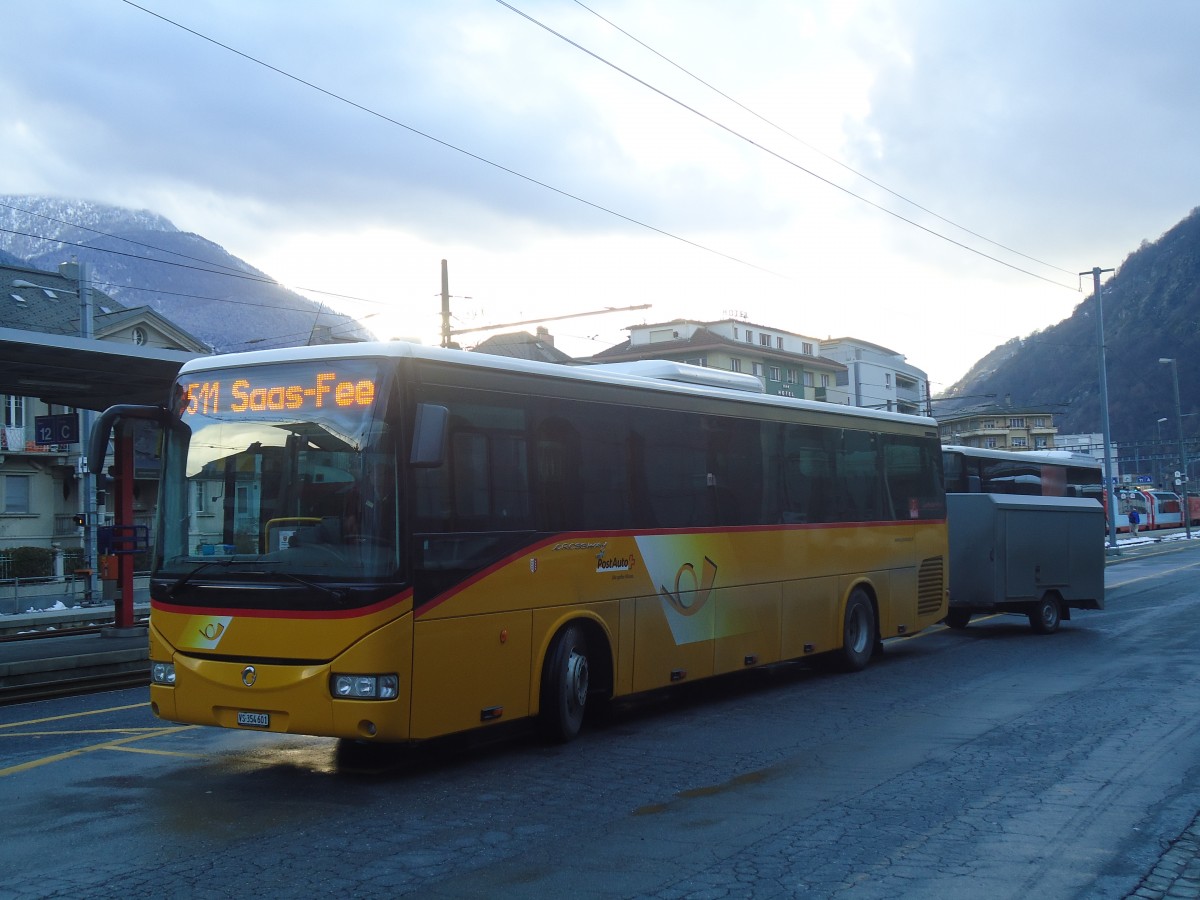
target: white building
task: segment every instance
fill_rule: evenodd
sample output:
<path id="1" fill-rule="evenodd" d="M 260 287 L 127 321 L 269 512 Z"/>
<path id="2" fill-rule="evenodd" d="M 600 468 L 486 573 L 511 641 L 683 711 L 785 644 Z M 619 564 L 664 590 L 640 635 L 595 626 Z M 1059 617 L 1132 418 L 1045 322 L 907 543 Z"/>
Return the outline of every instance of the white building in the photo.
<path id="1" fill-rule="evenodd" d="M 866 341 L 848 337 L 820 341 L 820 353 L 823 357 L 841 362 L 846 366 L 845 383 L 839 383 L 839 388 L 846 391 L 855 406 L 881 409 L 913 414 L 927 414 L 930 407 L 928 379 L 925 372 L 907 363 L 903 354 Z"/>

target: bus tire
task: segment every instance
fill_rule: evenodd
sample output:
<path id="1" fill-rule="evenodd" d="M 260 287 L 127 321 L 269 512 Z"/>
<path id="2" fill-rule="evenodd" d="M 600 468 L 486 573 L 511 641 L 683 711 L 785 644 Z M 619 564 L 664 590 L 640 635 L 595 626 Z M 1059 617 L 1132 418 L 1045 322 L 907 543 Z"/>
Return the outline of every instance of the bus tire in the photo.
<path id="1" fill-rule="evenodd" d="M 968 625 L 972 617 L 972 612 L 968 609 L 957 607 L 950 607 L 944 621 L 949 628 L 958 630 L 965 629 Z"/>
<path id="2" fill-rule="evenodd" d="M 587 702 L 589 682 L 588 646 L 582 626 L 570 623 L 557 634 L 547 655 L 542 674 L 540 712 L 542 729 L 548 739 L 557 742 L 567 742 L 576 737 L 581 729 Z"/>
<path id="3" fill-rule="evenodd" d="M 868 594 L 862 587 L 852 590 L 846 606 L 843 628 L 843 643 L 837 659 L 839 668 L 847 672 L 859 672 L 868 665 L 878 642 L 876 623 L 873 605 Z"/>
<path id="4" fill-rule="evenodd" d="M 1058 630 L 1062 620 L 1062 612 L 1059 600 L 1053 593 L 1047 593 L 1029 609 L 1028 615 L 1031 628 L 1037 634 L 1052 634 Z"/>

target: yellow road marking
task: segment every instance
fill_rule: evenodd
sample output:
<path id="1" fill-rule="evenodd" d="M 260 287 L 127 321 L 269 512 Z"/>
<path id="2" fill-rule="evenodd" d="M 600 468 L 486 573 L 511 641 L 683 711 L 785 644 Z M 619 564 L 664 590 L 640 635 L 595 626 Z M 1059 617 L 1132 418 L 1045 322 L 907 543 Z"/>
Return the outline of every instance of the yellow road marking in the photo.
<path id="1" fill-rule="evenodd" d="M 148 728 L 139 728 L 129 727 L 125 728 L 85 729 L 79 730 L 75 729 L 63 730 L 29 731 L 11 732 L 0 734 L 0 739 L 12 737 L 33 737 L 98 734 L 120 734 L 131 735 L 160 730 L 162 726 L 153 726 Z"/>
<path id="2" fill-rule="evenodd" d="M 1171 569 L 1141 576 L 1109 585 L 1110 588 L 1115 588 L 1124 587 L 1138 582 L 1173 574 L 1200 566 L 1200 562 L 1193 563 L 1181 566 Z"/>
<path id="3" fill-rule="evenodd" d="M 31 770 L 38 767 L 65 760 L 100 750 L 112 750 L 123 749 L 123 745 L 155 737 L 165 736 L 194 728 L 198 726 L 176 726 L 156 729 L 145 734 L 137 735 L 113 741 L 108 741 L 63 752 L 6 768 L 0 769 L 0 777 L 11 775 Z"/>
<path id="4" fill-rule="evenodd" d="M 18 722 L 6 723 L 0 723 L 0 729 L 40 724 L 47 722 L 61 721 L 73 718 L 128 710 L 148 706 L 148 700 L 140 703 L 102 709 L 92 710 Z"/>
<path id="5" fill-rule="evenodd" d="M 190 758 L 206 758 L 204 754 L 189 753 L 180 751 L 171 751 L 148 748 L 135 747 L 131 746 L 123 746 L 119 747 L 112 747 L 111 749 L 122 752 L 139 753 L 154 755 L 168 756 Z"/>

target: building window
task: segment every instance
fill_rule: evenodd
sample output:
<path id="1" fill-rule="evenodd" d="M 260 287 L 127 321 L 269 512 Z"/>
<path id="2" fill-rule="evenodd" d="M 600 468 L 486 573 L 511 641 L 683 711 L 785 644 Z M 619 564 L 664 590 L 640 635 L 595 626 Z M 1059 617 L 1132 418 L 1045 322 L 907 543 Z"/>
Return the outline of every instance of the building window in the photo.
<path id="1" fill-rule="evenodd" d="M 782 336 L 776 336 L 776 348 L 782 350 L 783 348 L 783 340 Z"/>
<path id="2" fill-rule="evenodd" d="M 844 370 L 836 373 L 836 384 L 839 386 L 848 386 L 849 382 L 849 377 L 848 370 Z"/>
<path id="3" fill-rule="evenodd" d="M 787 369 L 786 372 L 786 382 L 789 384 L 798 384 L 797 372 L 793 369 Z"/>
<path id="4" fill-rule="evenodd" d="M 753 343 L 753 330 L 747 329 L 745 334 L 745 338 L 747 343 Z"/>
<path id="5" fill-rule="evenodd" d="M 701 357 L 699 358 L 693 358 L 682 360 L 686 364 L 693 365 L 702 367 L 706 367 L 706 362 L 705 358 Z"/>
<path id="6" fill-rule="evenodd" d="M 983 446 L 987 449 L 997 449 L 997 439 L 993 437 L 989 437 L 984 440 Z"/>
<path id="7" fill-rule="evenodd" d="M 1045 437 L 1036 437 L 1035 440 L 1035 449 L 1048 449 L 1049 445 L 1048 439 Z"/>
<path id="8" fill-rule="evenodd" d="M 1011 442 L 1011 446 L 1014 448 L 1018 448 L 1023 449 L 1028 447 L 1027 439 L 1023 437 L 1014 437 Z"/>
<path id="9" fill-rule="evenodd" d="M 1046 428 L 1046 421 L 1044 417 L 1038 417 L 1034 419 L 1034 428 Z"/>
<path id="10" fill-rule="evenodd" d="M 1009 418 L 1009 428 L 1025 428 L 1025 420 L 1023 417 Z"/>
<path id="11" fill-rule="evenodd" d="M 25 475 L 6 475 L 4 479 L 3 513 L 8 514 L 28 514 L 30 510 L 30 477 Z"/>
<path id="12" fill-rule="evenodd" d="M 21 396 L 9 395 L 4 397 L 4 425 L 7 427 L 24 427 L 25 398 Z"/>
<path id="13" fill-rule="evenodd" d="M 826 388 L 830 386 L 830 379 L 828 374 L 822 374 L 820 377 L 821 386 Z"/>
<path id="14" fill-rule="evenodd" d="M 814 353 L 814 345 L 810 342 L 802 342 L 802 353 L 806 355 L 812 356 Z"/>
<path id="15" fill-rule="evenodd" d="M 807 371 L 803 373 L 803 382 L 804 386 L 810 388 L 814 386 L 814 382 L 813 373 Z"/>
<path id="16" fill-rule="evenodd" d="M 754 376 L 760 377 L 764 377 L 764 368 L 763 364 L 755 362 L 756 363 L 752 363 L 752 372 Z"/>
<path id="17" fill-rule="evenodd" d="M 892 386 L 892 377 L 891 373 L 885 373 L 884 377 L 885 379 L 885 387 L 890 389 Z"/>
<path id="18" fill-rule="evenodd" d="M 986 430 L 994 429 L 995 425 L 994 420 L 986 419 L 981 422 L 981 429 Z"/>
<path id="19" fill-rule="evenodd" d="M 760 345 L 764 346 L 769 348 L 771 344 L 771 339 L 770 335 L 766 334 L 761 334 L 759 339 Z"/>
<path id="20" fill-rule="evenodd" d="M 735 325 L 733 328 L 733 336 L 735 340 L 739 339 L 739 328 Z"/>
<path id="21" fill-rule="evenodd" d="M 741 360 L 736 358 L 731 360 L 730 365 L 730 370 L 734 372 L 741 372 L 742 370 Z"/>
<path id="22" fill-rule="evenodd" d="M 781 369 L 777 366 L 772 366 L 769 370 L 770 381 L 777 382 L 781 381 Z"/>

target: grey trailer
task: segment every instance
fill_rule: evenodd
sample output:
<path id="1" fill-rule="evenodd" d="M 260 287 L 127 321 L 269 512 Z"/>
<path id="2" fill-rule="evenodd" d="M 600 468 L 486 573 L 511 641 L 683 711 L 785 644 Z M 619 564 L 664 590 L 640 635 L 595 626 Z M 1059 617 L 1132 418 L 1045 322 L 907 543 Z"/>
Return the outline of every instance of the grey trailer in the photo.
<path id="1" fill-rule="evenodd" d="M 1048 634 L 1057 630 L 1061 621 L 1070 618 L 1070 609 L 1102 609 L 1104 605 L 1105 519 L 1102 505 L 1093 499 L 1013 495 L 947 493 L 950 598 L 946 624 L 953 628 L 965 628 L 974 613 L 1018 613 L 1027 615 L 1033 631 Z"/>

